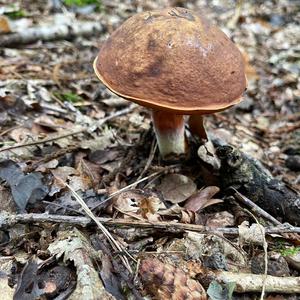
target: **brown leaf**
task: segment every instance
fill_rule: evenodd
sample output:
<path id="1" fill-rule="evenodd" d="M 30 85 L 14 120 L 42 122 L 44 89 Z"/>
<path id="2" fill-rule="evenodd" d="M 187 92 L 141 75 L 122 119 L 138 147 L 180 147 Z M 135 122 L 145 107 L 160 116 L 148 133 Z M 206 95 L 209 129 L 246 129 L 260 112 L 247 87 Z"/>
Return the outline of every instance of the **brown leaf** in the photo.
<path id="1" fill-rule="evenodd" d="M 136 213 L 139 209 L 139 203 L 144 197 L 145 196 L 135 190 L 130 190 L 132 191 L 127 191 L 120 194 L 112 199 L 113 201 L 113 206 L 119 210 L 120 211 L 126 213 Z"/>
<path id="2" fill-rule="evenodd" d="M 182 210 L 182 215 L 180 221 L 182 223 L 184 223 L 189 224 L 194 223 L 195 217 L 195 213 L 191 211 L 188 211 Z"/>
<path id="3" fill-rule="evenodd" d="M 78 175 L 78 170 L 77 172 L 74 168 L 66 166 L 62 166 L 64 167 L 59 167 L 55 169 L 51 169 L 50 171 L 54 177 L 53 182 L 51 186 L 51 190 L 49 194 L 52 195 L 53 195 L 58 192 L 65 187 L 64 183 L 67 182 L 68 176 L 73 175 Z"/>
<path id="4" fill-rule="evenodd" d="M 45 163 L 40 164 L 36 169 L 35 171 L 43 172 L 44 173 L 48 171 L 49 169 L 53 169 L 57 168 L 58 164 L 59 166 L 59 161 L 56 159 L 52 159 L 54 160 L 51 160 Z"/>
<path id="5" fill-rule="evenodd" d="M 69 176 L 68 178 L 69 184 L 72 189 L 76 191 L 80 191 L 78 190 L 84 191 L 88 190 L 91 186 L 92 185 L 90 177 L 89 177 L 86 175 L 81 175 L 79 176 Z"/>
<path id="6" fill-rule="evenodd" d="M 212 142 L 211 141 L 207 141 L 205 144 L 200 146 L 197 152 L 198 155 L 201 160 L 206 163 L 212 166 L 214 168 L 212 169 L 218 170 L 220 167 L 220 161 L 215 152 L 215 148 Z"/>
<path id="7" fill-rule="evenodd" d="M 0 33 L 8 33 L 12 31 L 11 28 L 11 26 L 10 26 L 8 18 L 4 16 L 0 16 Z"/>
<path id="8" fill-rule="evenodd" d="M 34 136 L 31 131 L 28 128 L 22 127 L 14 129 L 8 134 L 14 140 L 19 143 L 25 140 L 29 137 L 34 137 Z"/>
<path id="9" fill-rule="evenodd" d="M 90 153 L 88 158 L 89 158 L 90 161 L 97 164 L 103 164 L 114 160 L 118 157 L 119 153 L 119 151 L 113 150 L 110 147 L 109 149 L 101 150 L 96 150 Z"/>
<path id="10" fill-rule="evenodd" d="M 208 218 L 205 225 L 208 226 L 212 228 L 225 227 L 230 226 L 234 226 L 235 224 L 233 215 L 226 211 L 221 211 L 223 212 L 218 212 L 208 217 Z"/>
<path id="11" fill-rule="evenodd" d="M 65 166 L 61 167 L 59 167 L 53 170 L 51 170 L 51 172 L 55 178 L 59 178 L 60 179 L 64 182 L 67 180 L 68 176 L 73 175 L 78 175 L 78 171 L 75 169 L 71 167 Z"/>
<path id="12" fill-rule="evenodd" d="M 190 197 L 189 198 L 186 202 L 184 206 L 187 209 L 191 211 L 196 212 L 204 208 L 217 203 L 223 202 L 223 200 L 217 199 L 213 199 L 211 198 L 221 190 L 216 186 L 210 186 L 201 190 L 195 194 Z"/>
<path id="13" fill-rule="evenodd" d="M 184 201 L 188 198 L 196 191 L 197 187 L 195 183 L 188 177 L 180 174 L 169 174 L 164 177 L 161 183 L 157 188 L 158 190 L 162 192 L 163 195 L 165 200 L 169 201 L 172 203 L 179 203 Z"/>
<path id="14" fill-rule="evenodd" d="M 87 185 L 88 186 L 97 188 L 97 186 L 100 182 L 102 177 L 101 175 L 102 171 L 102 167 L 89 161 L 84 159 L 82 155 L 77 155 L 79 156 L 76 156 L 76 167 L 77 171 L 81 174 L 79 175 L 84 178 Z"/>
<path id="15" fill-rule="evenodd" d="M 46 115 L 41 115 L 35 119 L 33 124 L 32 125 L 32 131 L 37 134 L 42 133 L 54 132 L 58 130 L 61 126 L 55 122 L 56 120 L 52 117 L 50 117 Z"/>
<path id="16" fill-rule="evenodd" d="M 158 212 L 160 208 L 164 207 L 163 203 L 162 202 L 158 197 L 154 196 L 150 196 L 142 199 L 139 205 L 141 212 L 142 216 L 150 221 L 156 221 L 160 220 L 160 217 L 158 213 L 156 212 Z"/>

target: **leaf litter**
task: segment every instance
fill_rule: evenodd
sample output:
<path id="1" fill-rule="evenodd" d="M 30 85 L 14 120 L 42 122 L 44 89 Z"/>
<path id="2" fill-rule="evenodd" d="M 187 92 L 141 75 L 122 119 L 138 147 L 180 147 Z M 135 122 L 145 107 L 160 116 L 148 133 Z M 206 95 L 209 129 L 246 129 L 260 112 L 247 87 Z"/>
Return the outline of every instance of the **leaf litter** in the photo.
<path id="1" fill-rule="evenodd" d="M 95 6 L 88 6 L 89 13 L 75 5 L 70 8 L 55 4 L 62 1 L 49 1 L 49 5 L 21 2 L 13 8 L 4 4 L 4 11 L 15 14 L 15 21 L 5 12 L 11 30 L 16 31 L 35 25 L 42 25 L 41 15 L 45 16 L 45 22 L 57 23 L 63 10 L 76 10 L 76 16 L 69 14 L 70 18 L 101 23 L 108 31 L 94 36 L 34 43 L 16 48 L 1 48 L 0 71 L 0 143 L 1 213 L 42 213 L 77 217 L 85 214 L 67 185 L 76 192 L 96 217 L 106 217 L 113 221 L 124 220 L 132 225 L 108 227 L 116 242 L 139 262 L 129 261 L 135 273 L 131 274 L 122 261 L 123 254 L 113 248 L 95 226 L 81 227 L 43 222 L 19 224 L 13 228 L 1 228 L 1 252 L 4 258 L 19 264 L 13 281 L 3 286 L 8 295 L 13 287 L 15 299 L 36 298 L 43 295 L 52 299 L 59 295 L 63 298 L 116 299 L 140 299 L 145 296 L 162 299 L 171 298 L 168 287 L 174 287 L 173 299 L 181 299 L 182 295 L 216 299 L 229 299 L 232 294 L 239 299 L 234 286 L 220 280 L 207 282 L 201 278 L 201 267 L 238 272 L 241 278 L 250 273 L 249 262 L 252 257 L 264 255 L 262 244 L 248 239 L 242 246 L 238 235 L 214 234 L 213 230 L 220 228 L 230 229 L 242 224 L 240 216 L 253 225 L 257 222 L 247 213 L 242 214 L 223 184 L 225 175 L 218 176 L 221 162 L 215 150 L 219 146 L 230 144 L 258 161 L 277 179 L 288 184 L 296 191 L 300 190 L 300 180 L 297 165 L 299 154 L 299 96 L 299 9 L 294 1 L 265 2 L 257 1 L 239 1 L 241 7 L 223 0 L 213 1 L 107 1 L 102 0 L 100 12 Z M 149 112 L 111 94 L 93 75 L 92 62 L 102 41 L 127 18 L 139 11 L 181 5 L 196 10 L 202 7 L 208 17 L 215 21 L 239 46 L 245 59 L 247 76 L 249 82 L 245 100 L 234 109 L 205 118 L 211 142 L 203 145 L 196 142 L 194 154 L 188 161 L 171 166 L 160 160 L 157 151 L 151 151 L 154 139 Z M 278 232 L 277 237 L 268 235 L 269 250 L 284 251 L 297 247 L 300 238 Z M 157 222 L 206 226 L 212 234 L 178 230 L 175 225 L 163 229 L 136 227 L 134 221 L 149 225 Z M 291 279 L 299 277 L 299 264 L 284 257 L 292 268 L 287 277 Z M 255 189 L 246 195 L 251 199 L 255 198 Z M 263 219 L 263 226 L 275 226 Z M 5 275 L 12 276 L 12 270 L 4 270 Z M 278 265 L 271 258 L 268 264 Z"/>

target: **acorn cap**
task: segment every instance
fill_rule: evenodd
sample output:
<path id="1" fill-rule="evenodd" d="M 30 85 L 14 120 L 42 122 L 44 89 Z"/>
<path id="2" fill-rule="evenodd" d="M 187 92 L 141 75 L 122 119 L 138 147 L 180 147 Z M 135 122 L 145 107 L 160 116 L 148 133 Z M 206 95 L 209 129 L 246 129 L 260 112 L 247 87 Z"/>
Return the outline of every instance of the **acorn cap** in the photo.
<path id="1" fill-rule="evenodd" d="M 94 70 L 100 80 L 112 91 L 118 95 L 146 107 L 173 112 L 179 114 L 208 113 L 225 109 L 241 101 L 241 97 L 246 87 L 246 81 L 243 58 L 240 52 L 233 42 L 219 29 L 207 21 L 204 17 L 184 8 L 169 8 L 161 10 L 140 13 L 130 18 L 119 27 L 102 46 L 98 55 L 94 62 Z"/>

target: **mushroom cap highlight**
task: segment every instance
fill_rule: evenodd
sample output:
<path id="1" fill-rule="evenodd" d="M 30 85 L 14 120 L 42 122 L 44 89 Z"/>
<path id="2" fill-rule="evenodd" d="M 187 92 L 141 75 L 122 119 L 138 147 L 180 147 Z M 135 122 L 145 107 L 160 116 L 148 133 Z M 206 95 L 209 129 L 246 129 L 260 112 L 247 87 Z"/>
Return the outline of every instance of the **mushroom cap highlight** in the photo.
<path id="1" fill-rule="evenodd" d="M 233 42 L 217 27 L 209 23 L 205 17 L 184 8 L 168 8 L 166 9 L 136 14 L 123 23 L 103 44 L 97 57 L 94 62 L 94 69 L 97 76 L 111 91 L 124 98 L 150 108 L 172 112 L 179 114 L 203 114 L 223 110 L 241 101 L 241 97 L 246 87 L 246 82 L 244 62 L 242 55 Z"/>

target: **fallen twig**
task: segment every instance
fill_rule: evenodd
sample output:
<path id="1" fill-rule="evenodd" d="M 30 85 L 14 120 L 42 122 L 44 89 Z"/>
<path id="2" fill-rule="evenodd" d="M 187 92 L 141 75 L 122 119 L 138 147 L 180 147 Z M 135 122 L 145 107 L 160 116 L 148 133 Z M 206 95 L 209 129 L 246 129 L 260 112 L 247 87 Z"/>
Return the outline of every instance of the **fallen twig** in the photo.
<path id="1" fill-rule="evenodd" d="M 300 293 L 300 277 L 278 277 L 267 275 L 265 279 L 265 274 L 259 274 L 235 273 L 223 271 L 212 271 L 205 268 L 200 276 L 204 280 L 208 277 L 212 280 L 224 283 L 235 282 L 236 284 L 234 291 L 239 293 L 252 292 L 260 292 L 265 284 L 265 292 L 268 293 L 286 293 L 284 294 Z"/>
<path id="2" fill-rule="evenodd" d="M 47 138 L 42 140 L 28 143 L 20 144 L 15 145 L 0 149 L 0 153 L 1 152 L 7 151 L 19 148 L 33 146 L 42 144 L 65 138 L 71 136 L 79 134 L 84 132 L 88 130 L 85 128 L 80 130 L 71 132 L 66 134 L 56 136 L 51 138 Z"/>
<path id="3" fill-rule="evenodd" d="M 118 226 L 130 227 L 149 228 L 175 232 L 176 231 L 182 232 L 188 230 L 197 232 L 218 234 L 222 233 L 228 235 L 238 235 L 238 228 L 228 228 L 224 227 L 218 228 L 213 228 L 201 225 L 189 224 L 173 222 L 157 222 L 139 221 L 127 219 L 100 218 L 96 218 L 103 224 L 110 227 L 120 227 Z M 28 224 L 33 223 L 42 223 L 46 222 L 51 223 L 56 223 L 69 224 L 69 225 L 85 227 L 89 225 L 93 225 L 94 223 L 90 218 L 78 216 L 55 215 L 51 214 L 33 214 L 35 213 L 13 215 L 5 213 L 0 213 L 0 229 L 5 229 L 13 226 L 18 223 Z M 265 227 L 265 234 L 299 233 L 300 233 L 300 227 L 287 226 L 281 225 L 283 226 Z"/>
<path id="4" fill-rule="evenodd" d="M 10 146 L 0 149 L 0 153 L 2 152 L 11 150 L 19 148 L 37 145 L 43 144 L 49 142 L 55 141 L 61 139 L 71 136 L 77 135 L 89 131 L 90 127 L 86 127 L 79 130 L 60 135 L 50 138 L 48 138 L 38 141 Z M 97 126 L 97 127 L 101 126 L 106 122 L 121 115 L 126 114 L 133 110 L 135 106 L 134 105 L 130 105 L 130 106 L 122 110 L 120 110 L 96 122 Z"/>
<path id="5" fill-rule="evenodd" d="M 272 223 L 276 225 L 283 225 L 280 222 L 268 213 L 249 199 L 236 190 L 237 189 L 231 188 L 233 189 L 235 193 L 234 194 L 235 198 L 240 202 L 245 205 L 252 210 L 255 214 L 264 218 Z"/>
<path id="6" fill-rule="evenodd" d="M 95 22 L 79 21 L 75 19 L 65 15 L 65 19 L 64 23 L 56 22 L 47 26 L 35 27 L 26 29 L 16 33 L 6 34 L 0 36 L 0 47 L 7 47 L 24 44 L 33 43 L 39 40 L 45 41 L 63 39 L 71 39 L 78 36 L 89 36 L 101 33 L 105 31 L 105 27 L 99 22 Z"/>

